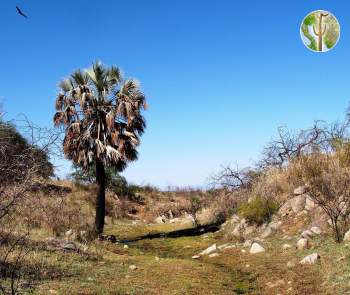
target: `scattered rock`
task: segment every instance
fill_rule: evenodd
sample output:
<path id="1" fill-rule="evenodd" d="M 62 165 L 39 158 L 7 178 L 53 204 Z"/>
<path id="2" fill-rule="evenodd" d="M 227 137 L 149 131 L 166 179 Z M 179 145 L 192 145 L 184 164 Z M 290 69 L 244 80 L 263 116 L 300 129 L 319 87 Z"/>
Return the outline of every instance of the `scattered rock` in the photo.
<path id="1" fill-rule="evenodd" d="M 183 223 L 191 222 L 191 223 L 195 224 L 195 220 L 193 216 L 190 214 L 186 213 L 185 216 L 184 220 L 183 218 Z"/>
<path id="2" fill-rule="evenodd" d="M 232 235 L 235 237 L 240 237 L 241 235 L 241 228 L 240 224 L 237 224 L 232 231 Z"/>
<path id="3" fill-rule="evenodd" d="M 214 244 L 212 245 L 203 251 L 198 255 L 202 255 L 200 256 L 204 255 L 208 255 L 216 251 L 217 251 L 217 246 L 218 245 Z"/>
<path id="4" fill-rule="evenodd" d="M 117 243 L 117 239 L 115 235 L 106 235 L 103 234 L 99 235 L 98 239 L 101 241 L 108 241 L 112 243 Z"/>
<path id="5" fill-rule="evenodd" d="M 246 253 L 247 251 L 244 249 L 241 250 L 242 253 Z"/>
<path id="6" fill-rule="evenodd" d="M 291 199 L 290 200 L 290 204 L 292 209 L 294 213 L 298 213 L 305 209 L 306 196 L 304 195 L 299 195 Z"/>
<path id="7" fill-rule="evenodd" d="M 65 236 L 68 237 L 70 237 L 73 233 L 74 232 L 73 229 L 69 229 L 69 230 L 65 232 Z"/>
<path id="8" fill-rule="evenodd" d="M 250 251 L 248 252 L 251 254 L 255 254 L 260 253 L 265 251 L 265 249 L 259 244 L 255 242 L 254 242 L 251 247 Z"/>
<path id="9" fill-rule="evenodd" d="M 266 238 L 270 236 L 273 232 L 271 227 L 269 226 L 268 226 L 261 235 L 262 238 Z"/>
<path id="10" fill-rule="evenodd" d="M 73 242 L 68 242 L 64 244 L 63 249 L 66 251 L 76 251 L 77 249 L 77 247 L 75 243 Z"/>
<path id="11" fill-rule="evenodd" d="M 172 218 L 174 219 L 170 219 L 169 222 L 170 223 L 174 223 L 179 222 L 179 218 Z"/>
<path id="12" fill-rule="evenodd" d="M 342 256 L 338 258 L 337 261 L 338 262 L 344 261 L 346 258 L 346 256 Z"/>
<path id="13" fill-rule="evenodd" d="M 166 219 L 164 215 L 160 215 L 162 216 L 158 216 L 154 221 L 156 222 L 154 223 L 161 224 L 166 222 Z"/>
<path id="14" fill-rule="evenodd" d="M 344 241 L 350 241 L 350 230 L 349 230 L 345 233 L 344 237 Z"/>
<path id="15" fill-rule="evenodd" d="M 296 188 L 295 188 L 293 192 L 295 196 L 296 195 L 301 195 L 305 193 L 306 191 L 306 187 L 304 186 L 300 186 Z"/>
<path id="16" fill-rule="evenodd" d="M 282 217 L 284 217 L 290 214 L 292 210 L 291 204 L 290 201 L 288 201 L 284 203 L 280 208 L 278 212 L 278 214 Z"/>
<path id="17" fill-rule="evenodd" d="M 201 257 L 199 255 L 196 255 L 192 256 L 192 259 L 199 259 Z"/>
<path id="18" fill-rule="evenodd" d="M 303 250 L 307 248 L 308 246 L 308 240 L 305 238 L 300 238 L 302 239 L 298 240 L 297 245 L 297 249 L 299 250 Z"/>
<path id="19" fill-rule="evenodd" d="M 234 228 L 232 232 L 232 235 L 236 237 L 242 237 L 243 233 L 244 231 L 245 233 L 244 234 L 250 234 L 248 233 L 251 229 L 248 230 L 248 232 L 245 232 L 245 231 L 248 226 L 247 220 L 243 218 Z M 254 228 L 255 230 L 255 227 Z"/>
<path id="20" fill-rule="evenodd" d="M 129 269 L 133 271 L 137 269 L 137 266 L 135 265 L 131 265 L 130 264 Z"/>
<path id="21" fill-rule="evenodd" d="M 293 247 L 291 245 L 286 243 L 287 244 L 283 244 L 282 249 L 285 250 L 291 249 Z"/>
<path id="22" fill-rule="evenodd" d="M 307 264 L 312 264 L 316 263 L 319 258 L 320 260 L 320 255 L 318 253 L 314 253 L 312 254 L 311 254 L 303 258 L 300 262 L 300 264 L 306 265 Z"/>
<path id="23" fill-rule="evenodd" d="M 124 245 L 123 247 L 124 249 L 128 249 L 130 247 L 128 245 Z"/>
<path id="24" fill-rule="evenodd" d="M 155 260 L 158 261 L 161 259 L 157 256 L 155 256 Z"/>
<path id="25" fill-rule="evenodd" d="M 311 230 L 306 230 L 301 233 L 301 237 L 307 239 L 311 238 L 315 235 L 314 234 Z"/>
<path id="26" fill-rule="evenodd" d="M 309 211 L 313 211 L 311 210 L 315 209 L 316 205 L 314 201 L 308 196 L 307 195 L 305 202 L 305 210 Z"/>
<path id="27" fill-rule="evenodd" d="M 213 253 L 208 256 L 211 258 L 212 258 L 220 256 L 218 253 Z"/>
<path id="28" fill-rule="evenodd" d="M 322 232 L 320 228 L 316 226 L 313 227 L 309 230 L 315 234 L 320 235 Z"/>
<path id="29" fill-rule="evenodd" d="M 273 230 L 277 230 L 281 227 L 282 223 L 282 221 L 272 221 L 268 226 Z"/>
<path id="30" fill-rule="evenodd" d="M 219 251 L 220 250 L 224 249 L 231 244 L 227 243 L 224 243 L 226 244 L 223 244 L 219 246 L 218 247 Z"/>

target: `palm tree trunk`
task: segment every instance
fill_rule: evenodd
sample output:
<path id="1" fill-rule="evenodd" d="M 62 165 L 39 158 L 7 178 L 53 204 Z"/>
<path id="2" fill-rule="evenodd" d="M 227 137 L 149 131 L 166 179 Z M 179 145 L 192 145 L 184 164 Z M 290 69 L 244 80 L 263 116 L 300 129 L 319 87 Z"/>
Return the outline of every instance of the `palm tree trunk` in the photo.
<path id="1" fill-rule="evenodd" d="M 104 165 L 101 161 L 97 160 L 96 163 L 96 178 L 98 189 L 96 199 L 96 207 L 95 226 L 97 235 L 99 235 L 103 233 L 104 226 L 105 212 L 105 170 Z"/>

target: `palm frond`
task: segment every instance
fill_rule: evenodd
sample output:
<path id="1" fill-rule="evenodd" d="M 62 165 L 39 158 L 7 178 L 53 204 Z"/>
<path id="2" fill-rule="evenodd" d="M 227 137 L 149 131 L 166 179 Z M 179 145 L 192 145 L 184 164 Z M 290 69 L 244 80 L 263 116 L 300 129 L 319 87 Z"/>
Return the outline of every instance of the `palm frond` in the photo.
<path id="1" fill-rule="evenodd" d="M 60 110 L 62 110 L 63 106 L 64 108 L 65 95 L 63 93 L 59 93 L 56 99 L 56 102 L 55 107 L 57 111 Z"/>
<path id="2" fill-rule="evenodd" d="M 106 165 L 112 165 L 119 171 L 123 170 L 129 161 L 137 159 L 137 147 L 140 143 L 140 137 L 146 127 L 145 120 L 141 114 L 141 110 L 146 108 L 145 96 L 140 90 L 139 82 L 133 79 L 123 80 L 120 69 L 114 66 L 107 68 L 100 62 L 95 62 L 89 70 L 78 70 L 72 73 L 70 78 L 63 80 L 59 85 L 61 91 L 56 98 L 56 108 L 58 112 L 54 116 L 54 125 L 63 124 L 67 127 L 63 145 L 65 156 L 76 163 L 86 167 L 91 163 L 99 159 Z"/>
<path id="3" fill-rule="evenodd" d="M 121 155 L 116 149 L 109 145 L 106 148 L 106 155 L 109 160 L 113 162 L 117 162 L 120 159 Z"/>
<path id="4" fill-rule="evenodd" d="M 72 80 L 74 81 L 76 85 L 83 86 L 87 85 L 89 81 L 89 77 L 87 73 L 80 70 L 76 70 L 71 76 Z"/>
<path id="5" fill-rule="evenodd" d="M 108 75 L 109 81 L 113 82 L 115 84 L 120 83 L 122 80 L 122 74 L 119 68 L 114 66 L 112 66 L 108 71 Z"/>
<path id="6" fill-rule="evenodd" d="M 58 125 L 62 124 L 64 116 L 64 112 L 60 111 L 58 112 L 56 112 L 53 119 L 55 127 L 56 126 L 60 126 Z"/>
<path id="7" fill-rule="evenodd" d="M 105 153 L 106 148 L 102 142 L 98 139 L 95 140 L 96 146 L 97 156 L 99 159 L 101 155 Z"/>
<path id="8" fill-rule="evenodd" d="M 80 123 L 78 122 L 73 122 L 70 126 L 71 130 L 75 133 L 80 133 Z"/>
<path id="9" fill-rule="evenodd" d="M 60 89 L 65 93 L 69 92 L 69 91 L 73 90 L 74 86 L 71 79 L 65 79 L 61 81 L 58 86 L 59 86 Z"/>

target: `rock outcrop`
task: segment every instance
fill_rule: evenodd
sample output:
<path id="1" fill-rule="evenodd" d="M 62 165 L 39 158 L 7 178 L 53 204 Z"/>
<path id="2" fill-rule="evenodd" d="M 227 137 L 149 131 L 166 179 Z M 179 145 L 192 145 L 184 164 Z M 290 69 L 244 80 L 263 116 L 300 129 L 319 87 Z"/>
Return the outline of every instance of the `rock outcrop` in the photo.
<path id="1" fill-rule="evenodd" d="M 304 210 L 306 201 L 306 196 L 304 195 L 299 195 L 289 200 L 290 202 L 291 207 L 294 213 L 298 213 Z"/>
<path id="2" fill-rule="evenodd" d="M 303 250 L 307 248 L 309 243 L 307 239 L 305 238 L 300 238 L 302 239 L 298 240 L 297 245 L 297 249 L 299 250 Z"/>
<path id="3" fill-rule="evenodd" d="M 309 265 L 314 264 L 320 259 L 320 255 L 318 253 L 315 253 L 311 254 L 303 258 L 300 262 L 300 264 L 306 265 L 309 264 Z"/>
<path id="4" fill-rule="evenodd" d="M 350 230 L 349 230 L 345 233 L 344 237 L 344 241 L 350 241 Z"/>
<path id="5" fill-rule="evenodd" d="M 256 254 L 260 253 L 265 252 L 265 249 L 259 244 L 255 242 L 254 242 L 251 247 L 249 253 L 252 254 Z"/>
<path id="6" fill-rule="evenodd" d="M 306 193 L 306 187 L 304 186 L 300 186 L 296 188 L 295 188 L 293 192 L 295 196 L 296 195 L 301 195 Z"/>
<path id="7" fill-rule="evenodd" d="M 212 245 L 206 249 L 202 251 L 199 255 L 201 256 L 206 255 L 208 255 L 216 251 L 217 251 L 217 246 L 218 245 L 214 244 Z"/>

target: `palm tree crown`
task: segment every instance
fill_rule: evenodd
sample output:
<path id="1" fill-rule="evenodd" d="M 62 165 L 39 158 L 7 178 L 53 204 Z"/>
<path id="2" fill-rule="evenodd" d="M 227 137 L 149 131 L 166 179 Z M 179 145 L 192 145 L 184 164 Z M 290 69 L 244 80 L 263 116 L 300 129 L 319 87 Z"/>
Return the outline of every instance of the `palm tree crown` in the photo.
<path id="1" fill-rule="evenodd" d="M 63 147 L 67 158 L 86 168 L 91 164 L 97 161 L 101 162 L 105 165 L 115 166 L 121 172 L 126 166 L 127 162 L 138 159 L 136 148 L 139 144 L 140 138 L 145 128 L 145 121 L 140 111 L 146 108 L 145 95 L 140 91 L 138 82 L 132 79 L 123 80 L 120 70 L 113 66 L 108 68 L 97 62 L 88 70 L 78 70 L 59 84 L 60 91 L 56 100 L 56 113 L 53 118 L 56 126 L 62 125 L 66 126 Z"/>

